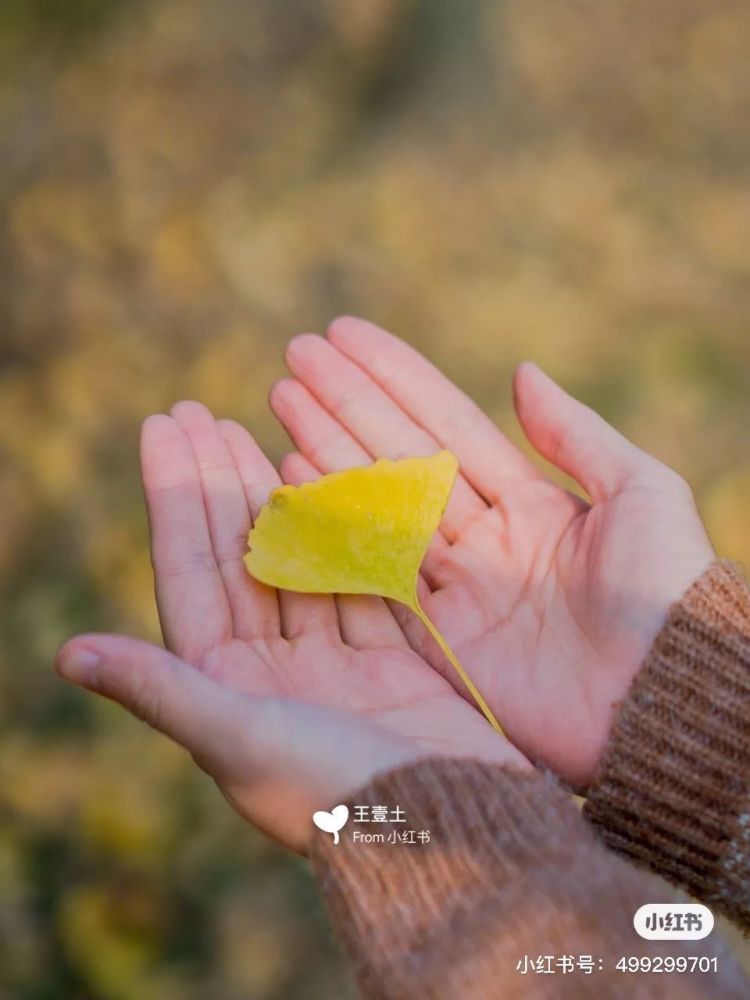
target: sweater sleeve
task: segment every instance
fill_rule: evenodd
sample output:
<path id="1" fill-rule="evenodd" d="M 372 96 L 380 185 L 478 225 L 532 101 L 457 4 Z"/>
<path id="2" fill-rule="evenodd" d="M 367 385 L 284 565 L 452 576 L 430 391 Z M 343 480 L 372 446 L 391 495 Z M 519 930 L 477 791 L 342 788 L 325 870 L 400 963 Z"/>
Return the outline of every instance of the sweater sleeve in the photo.
<path id="1" fill-rule="evenodd" d="M 633 914 L 643 903 L 679 901 L 677 892 L 652 874 L 635 869 L 604 848 L 565 793 L 548 774 L 519 772 L 477 761 L 437 757 L 382 774 L 347 800 L 351 815 L 337 845 L 329 835 L 315 831 L 310 858 L 335 930 L 352 960 L 362 995 L 377 1000 L 524 998 L 586 998 L 747 996 L 750 986 L 726 946 L 715 932 L 701 941 L 642 941 L 633 928 Z M 631 956 L 703 956 L 713 964 L 711 973 L 630 973 L 616 970 L 618 959 Z M 386 811 L 391 821 L 358 823 L 356 817 Z M 408 843 L 406 829 L 429 834 L 429 842 Z"/>
<path id="2" fill-rule="evenodd" d="M 717 562 L 703 574 L 672 609 L 616 716 L 609 743 L 583 811 L 608 846 L 653 869 L 747 929 L 750 925 L 750 592 L 741 572 L 729 562 Z"/>

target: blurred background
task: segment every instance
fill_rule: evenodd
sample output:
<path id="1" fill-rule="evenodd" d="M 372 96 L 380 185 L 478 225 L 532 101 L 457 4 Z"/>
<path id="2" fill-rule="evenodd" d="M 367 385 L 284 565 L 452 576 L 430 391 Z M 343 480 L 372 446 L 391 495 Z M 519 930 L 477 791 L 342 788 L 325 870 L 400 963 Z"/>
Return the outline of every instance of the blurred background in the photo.
<path id="1" fill-rule="evenodd" d="M 750 565 L 750 249 L 750 6 L 726 0 L 504 0 L 285 0 L 4 0 L 0 9 L 0 995 L 18 1000 L 293 1000 L 351 996 L 346 971 L 326 929 L 306 867 L 246 828 L 183 754 L 112 707 L 60 683 L 50 669 L 56 645 L 79 629 L 106 629 L 158 637 L 137 460 L 138 429 L 143 416 L 190 396 L 248 425 L 276 459 L 288 445 L 265 405 L 287 338 L 346 311 L 367 316 L 417 345 L 483 404 L 516 439 L 508 382 L 517 361 L 530 357 L 691 481 L 719 552 Z"/>

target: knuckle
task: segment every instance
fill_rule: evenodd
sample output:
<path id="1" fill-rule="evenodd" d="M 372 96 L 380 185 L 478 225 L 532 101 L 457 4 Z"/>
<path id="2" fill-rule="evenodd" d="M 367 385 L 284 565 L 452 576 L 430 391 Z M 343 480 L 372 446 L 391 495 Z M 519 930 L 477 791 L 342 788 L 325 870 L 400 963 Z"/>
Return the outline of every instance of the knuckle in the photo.
<path id="1" fill-rule="evenodd" d="M 225 534 L 221 534 L 216 540 L 214 552 L 217 561 L 220 567 L 229 566 L 242 561 L 248 547 L 248 532 L 228 532 Z"/>
<path id="2" fill-rule="evenodd" d="M 335 416 L 343 418 L 346 413 L 354 406 L 360 403 L 369 386 L 368 382 L 361 382 L 350 386 L 336 394 L 332 401 L 332 411 Z"/>
<path id="3" fill-rule="evenodd" d="M 234 466 L 227 457 L 212 457 L 202 456 L 198 462 L 198 466 L 201 473 L 208 476 L 215 475 L 221 476 L 224 475 L 231 475 L 234 471 Z"/>
<path id="4" fill-rule="evenodd" d="M 196 574 L 211 573 L 216 571 L 216 563 L 213 551 L 207 550 L 197 550 L 173 559 L 165 559 L 158 564 L 158 576 L 162 579 L 171 579 Z"/>
<path id="5" fill-rule="evenodd" d="M 549 460 L 552 464 L 557 466 L 563 460 L 569 449 L 569 444 L 572 437 L 573 429 L 573 421 L 566 422 L 560 422 L 552 431 L 550 435 L 549 446 Z"/>
<path id="6" fill-rule="evenodd" d="M 693 501 L 693 492 L 689 483 L 682 475 L 672 468 L 659 463 L 659 472 L 660 478 L 666 488 L 676 497 L 683 500 Z"/>
<path id="7" fill-rule="evenodd" d="M 162 708 L 162 698 L 157 686 L 150 682 L 144 675 L 137 684 L 134 699 L 135 712 L 140 719 L 156 730 L 160 730 L 163 713 Z"/>
<path id="8" fill-rule="evenodd" d="M 334 429 L 320 436 L 307 450 L 307 457 L 314 465 L 320 468 L 326 467 L 328 460 L 335 449 L 336 444 L 342 439 L 342 432 L 338 429 Z"/>
<path id="9" fill-rule="evenodd" d="M 695 494 L 689 482 L 681 476 L 679 474 L 673 488 L 676 496 L 684 503 L 692 508 L 696 506 Z"/>

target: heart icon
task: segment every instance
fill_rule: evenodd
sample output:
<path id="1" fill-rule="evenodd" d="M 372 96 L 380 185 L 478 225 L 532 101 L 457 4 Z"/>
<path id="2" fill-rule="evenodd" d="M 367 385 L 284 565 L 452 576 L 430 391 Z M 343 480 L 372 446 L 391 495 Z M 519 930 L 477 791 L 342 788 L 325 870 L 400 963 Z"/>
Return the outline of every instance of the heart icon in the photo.
<path id="1" fill-rule="evenodd" d="M 314 813 L 312 818 L 315 825 L 321 830 L 333 834 L 334 845 L 339 843 L 339 831 L 343 828 L 347 821 L 349 816 L 349 810 L 346 805 L 342 804 L 332 809 L 331 812 L 321 810 Z"/>

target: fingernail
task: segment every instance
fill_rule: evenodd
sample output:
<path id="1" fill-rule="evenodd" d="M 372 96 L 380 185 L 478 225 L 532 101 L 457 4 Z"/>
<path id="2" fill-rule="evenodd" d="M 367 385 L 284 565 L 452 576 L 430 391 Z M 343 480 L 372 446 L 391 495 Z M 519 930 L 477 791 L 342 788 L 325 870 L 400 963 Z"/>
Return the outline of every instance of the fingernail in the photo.
<path id="1" fill-rule="evenodd" d="M 101 662 L 101 656 L 92 649 L 84 647 L 74 647 L 62 651 L 58 658 L 58 670 L 65 678 L 75 683 L 83 685 L 91 681 L 94 673 Z"/>

